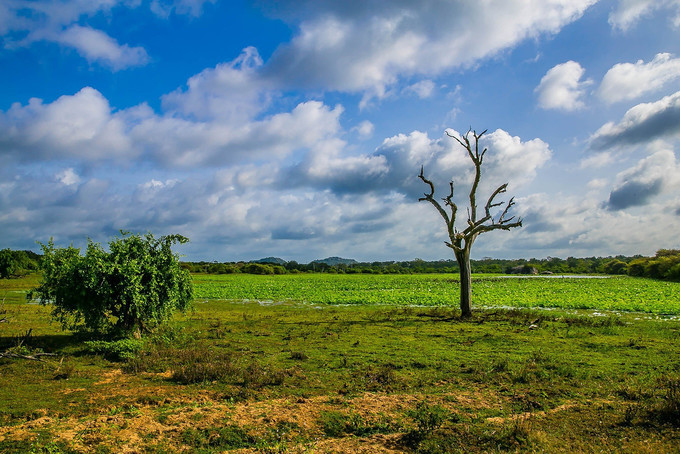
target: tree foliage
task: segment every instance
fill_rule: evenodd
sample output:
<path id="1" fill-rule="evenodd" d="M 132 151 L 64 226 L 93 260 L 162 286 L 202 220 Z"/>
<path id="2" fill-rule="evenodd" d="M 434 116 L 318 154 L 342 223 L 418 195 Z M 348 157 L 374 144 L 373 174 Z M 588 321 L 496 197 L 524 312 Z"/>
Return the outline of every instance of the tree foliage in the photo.
<path id="1" fill-rule="evenodd" d="M 150 233 L 144 236 L 122 232 L 122 237 L 113 239 L 109 244 L 109 253 L 99 244 L 88 240 L 85 256 L 80 254 L 80 249 L 71 246 L 64 248 L 55 248 L 52 239 L 46 244 L 41 244 L 44 256 L 41 261 L 42 277 L 41 285 L 30 294 L 29 298 L 37 297 L 43 304 L 52 303 L 54 318 L 61 322 L 65 329 L 85 329 L 101 333 L 139 333 L 167 320 L 175 310 L 185 311 L 191 304 L 193 288 L 189 272 L 181 267 L 178 256 L 172 252 L 171 247 L 176 243 L 184 244 L 188 239 L 180 235 L 170 235 L 156 238 Z"/>
<path id="2" fill-rule="evenodd" d="M 680 250 L 674 249 L 659 249 L 654 257 L 641 257 L 630 262 L 627 267 L 627 275 L 646 277 L 657 279 L 663 279 L 676 281 L 680 281 Z"/>
<path id="3" fill-rule="evenodd" d="M 0 250 L 0 278 L 6 278 L 10 277 L 15 273 L 16 269 L 16 263 L 13 256 L 12 251 L 8 249 Z"/>
<path id="4" fill-rule="evenodd" d="M 4 250 L 0 250 L 0 278 L 9 278 L 15 276 L 21 276 L 37 269 L 37 255 L 31 251 L 3 249 Z"/>

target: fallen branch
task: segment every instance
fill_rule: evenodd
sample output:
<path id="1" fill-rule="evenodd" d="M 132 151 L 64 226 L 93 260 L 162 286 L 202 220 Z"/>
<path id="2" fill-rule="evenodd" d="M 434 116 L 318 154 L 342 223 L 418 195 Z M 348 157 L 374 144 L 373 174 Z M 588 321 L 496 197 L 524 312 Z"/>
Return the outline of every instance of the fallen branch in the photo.
<path id="1" fill-rule="evenodd" d="M 24 355 L 8 351 L 0 352 L 0 358 L 16 358 L 32 360 L 43 362 L 45 362 L 44 360 L 39 357 L 46 356 L 57 356 L 53 353 L 36 353 L 32 355 Z"/>

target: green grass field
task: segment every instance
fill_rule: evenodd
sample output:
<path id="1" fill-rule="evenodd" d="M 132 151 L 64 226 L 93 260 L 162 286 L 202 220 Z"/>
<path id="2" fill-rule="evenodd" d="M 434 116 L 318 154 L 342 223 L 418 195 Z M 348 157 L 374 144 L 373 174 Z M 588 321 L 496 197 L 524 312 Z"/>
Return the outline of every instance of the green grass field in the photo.
<path id="1" fill-rule="evenodd" d="M 459 304 L 458 276 L 434 274 L 412 275 L 369 275 L 294 274 L 273 276 L 241 275 L 194 275 L 197 300 L 213 300 L 308 303 L 315 305 L 341 305 L 454 306 Z M 473 306 L 489 308 L 506 307 L 525 308 L 597 309 L 601 310 L 646 312 L 656 314 L 680 314 L 680 283 L 622 276 L 599 278 L 550 277 L 512 278 L 491 275 L 474 275 L 473 280 Z"/>
<path id="2" fill-rule="evenodd" d="M 55 353 L 38 361 L 19 358 L 0 358 L 0 452 L 392 452 L 676 452 L 680 442 L 680 323 L 673 315 L 678 313 L 680 284 L 630 278 L 590 279 L 503 279 L 478 275 L 473 283 L 474 317 L 462 321 L 456 314 L 457 287 L 455 276 L 428 275 L 398 276 L 288 275 L 267 277 L 240 275 L 218 276 L 196 275 L 196 308 L 144 339 L 97 350 L 86 336 L 62 331 L 49 319 L 49 308 L 25 302 L 25 293 L 38 279 L 0 280 L 0 349 L 29 356 L 41 352 Z"/>

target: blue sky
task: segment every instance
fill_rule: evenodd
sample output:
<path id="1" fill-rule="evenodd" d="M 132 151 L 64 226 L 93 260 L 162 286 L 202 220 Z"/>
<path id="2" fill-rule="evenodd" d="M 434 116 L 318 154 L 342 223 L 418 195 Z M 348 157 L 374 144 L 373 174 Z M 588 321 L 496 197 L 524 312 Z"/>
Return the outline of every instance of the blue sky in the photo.
<path id="1" fill-rule="evenodd" d="M 524 218 L 523 228 L 483 234 L 474 245 L 473 258 L 653 254 L 657 248 L 680 248 L 677 232 L 680 219 L 680 0 L 448 0 L 299 1 L 142 0 L 4 0 L 0 5 L 0 247 L 37 249 L 36 241 L 83 245 L 87 237 L 105 243 L 121 229 L 159 234 L 181 233 L 192 240 L 179 251 L 191 260 L 249 260 L 271 255 L 302 262 L 334 255 L 364 260 L 451 259 L 443 222 L 431 205 L 417 201 L 427 187 L 416 177 L 422 164 L 442 196 L 451 178 L 456 184 L 455 198 L 462 208 L 471 180 L 471 163 L 459 145 L 445 134 L 488 129 L 482 144 L 489 148 L 483 170 L 480 200 L 502 183 L 509 182 L 507 197 L 516 196 L 512 214 Z"/>

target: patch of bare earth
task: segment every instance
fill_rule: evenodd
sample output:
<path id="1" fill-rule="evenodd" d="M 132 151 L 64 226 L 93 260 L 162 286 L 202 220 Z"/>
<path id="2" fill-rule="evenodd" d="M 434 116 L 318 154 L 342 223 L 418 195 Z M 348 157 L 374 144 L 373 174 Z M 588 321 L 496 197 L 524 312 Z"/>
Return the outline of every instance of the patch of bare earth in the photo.
<path id="1" fill-rule="evenodd" d="M 53 433 L 56 441 L 64 442 L 73 449 L 83 452 L 94 452 L 98 446 L 115 447 L 117 452 L 124 453 L 138 452 L 150 443 L 162 442 L 178 451 L 188 450 L 189 446 L 182 445 L 180 434 L 188 428 L 200 429 L 237 425 L 251 431 L 262 431 L 282 423 L 295 423 L 298 432 L 308 441 L 298 446 L 288 446 L 289 452 L 404 453 L 399 446 L 400 434 L 377 434 L 365 437 L 350 436 L 339 438 L 327 438 L 324 434 L 319 419 L 323 411 L 335 411 L 358 414 L 368 422 L 385 418 L 409 424 L 404 412 L 424 400 L 445 406 L 455 412 L 463 406 L 469 411 L 490 407 L 499 401 L 499 396 L 479 391 L 467 393 L 427 396 L 419 395 L 366 393 L 355 397 L 331 396 L 319 396 L 307 398 L 281 398 L 232 404 L 216 399 L 212 393 L 203 391 L 163 398 L 164 386 L 137 388 L 129 383 L 126 375 L 116 371 L 110 371 L 103 376 L 89 397 L 94 401 L 102 396 L 96 392 L 96 388 L 130 398 L 127 404 L 100 407 L 98 413 L 79 418 L 48 415 L 12 427 L 0 427 L 0 439 L 32 439 L 43 429 Z M 156 396 L 151 404 L 144 396 Z M 247 449 L 234 452 L 256 452 Z"/>

